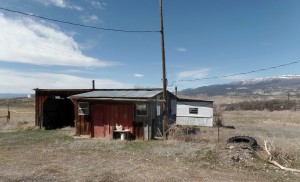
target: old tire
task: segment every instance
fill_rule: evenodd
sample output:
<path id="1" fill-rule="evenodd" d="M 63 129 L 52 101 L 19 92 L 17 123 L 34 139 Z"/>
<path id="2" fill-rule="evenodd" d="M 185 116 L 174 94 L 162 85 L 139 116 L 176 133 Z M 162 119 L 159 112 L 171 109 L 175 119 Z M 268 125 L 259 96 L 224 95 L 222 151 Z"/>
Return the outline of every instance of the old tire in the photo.
<path id="1" fill-rule="evenodd" d="M 227 143 L 245 143 L 249 144 L 252 148 L 257 148 L 258 146 L 257 142 L 253 137 L 247 136 L 236 136 L 229 138 L 227 141 Z"/>

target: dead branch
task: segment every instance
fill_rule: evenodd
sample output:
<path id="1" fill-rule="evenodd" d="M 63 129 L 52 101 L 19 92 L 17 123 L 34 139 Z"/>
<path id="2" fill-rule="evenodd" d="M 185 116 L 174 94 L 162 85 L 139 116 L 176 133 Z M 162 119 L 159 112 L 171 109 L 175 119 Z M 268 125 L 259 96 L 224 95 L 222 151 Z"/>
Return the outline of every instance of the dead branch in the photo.
<path id="1" fill-rule="evenodd" d="M 264 141 L 264 148 L 269 157 L 268 161 L 271 165 L 272 164 L 277 167 L 283 170 L 293 172 L 300 173 L 300 170 L 291 168 L 288 168 L 281 165 L 276 161 L 272 160 L 273 157 L 269 150 L 267 146 L 267 141 Z"/>

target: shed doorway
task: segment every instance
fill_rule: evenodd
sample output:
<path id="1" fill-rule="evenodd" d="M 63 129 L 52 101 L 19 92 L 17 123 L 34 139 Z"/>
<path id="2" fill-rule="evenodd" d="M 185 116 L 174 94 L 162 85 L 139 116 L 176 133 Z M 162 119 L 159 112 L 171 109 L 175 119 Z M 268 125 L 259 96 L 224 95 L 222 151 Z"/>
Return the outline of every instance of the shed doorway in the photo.
<path id="1" fill-rule="evenodd" d="M 55 129 L 69 126 L 73 127 L 74 125 L 74 104 L 68 99 L 57 99 L 49 98 L 44 102 L 43 109 L 43 126 L 47 129 Z"/>

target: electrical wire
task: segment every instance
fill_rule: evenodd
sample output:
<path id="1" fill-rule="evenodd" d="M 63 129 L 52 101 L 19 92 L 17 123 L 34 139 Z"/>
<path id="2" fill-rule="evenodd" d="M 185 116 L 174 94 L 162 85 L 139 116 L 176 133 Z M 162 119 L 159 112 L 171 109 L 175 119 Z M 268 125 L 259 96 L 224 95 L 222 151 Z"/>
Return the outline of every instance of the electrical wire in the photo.
<path id="1" fill-rule="evenodd" d="M 174 85 L 175 83 L 182 82 L 190 82 L 204 80 L 213 79 L 224 78 L 236 76 L 249 74 L 259 72 L 268 70 L 273 69 L 280 68 L 278 67 L 283 67 L 294 64 L 300 63 L 300 61 L 296 61 L 288 63 L 275 66 L 267 67 L 268 68 L 263 68 L 256 70 L 249 71 L 245 72 L 238 73 L 227 75 L 211 77 L 207 77 L 196 79 L 192 79 L 180 80 L 172 81 L 170 85 L 167 85 L 170 87 Z"/>
<path id="2" fill-rule="evenodd" d="M 8 9 L 6 8 L 0 7 L 0 10 L 2 10 L 6 11 L 23 15 L 37 18 L 45 20 L 57 22 L 65 24 L 67 24 L 75 26 L 79 26 L 81 27 L 95 29 L 107 31 L 123 32 L 130 33 L 157 33 L 161 31 L 157 30 L 128 30 L 120 29 L 108 28 L 93 26 L 87 25 L 71 22 L 61 20 L 50 18 L 45 17 L 37 15 L 27 13 L 15 10 Z"/>

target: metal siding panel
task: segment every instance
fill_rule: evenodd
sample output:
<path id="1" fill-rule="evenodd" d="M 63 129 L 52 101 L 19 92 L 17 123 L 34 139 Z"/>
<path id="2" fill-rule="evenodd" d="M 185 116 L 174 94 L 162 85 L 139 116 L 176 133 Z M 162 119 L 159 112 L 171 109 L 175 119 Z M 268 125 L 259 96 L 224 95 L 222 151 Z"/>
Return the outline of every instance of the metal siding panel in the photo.
<path id="1" fill-rule="evenodd" d="M 195 126 L 212 126 L 213 124 L 213 119 L 211 118 L 206 118 L 190 117 L 177 117 L 176 120 L 176 124 L 178 125 Z"/>

